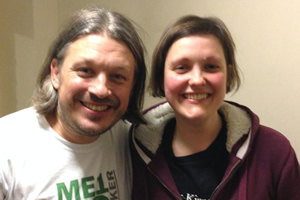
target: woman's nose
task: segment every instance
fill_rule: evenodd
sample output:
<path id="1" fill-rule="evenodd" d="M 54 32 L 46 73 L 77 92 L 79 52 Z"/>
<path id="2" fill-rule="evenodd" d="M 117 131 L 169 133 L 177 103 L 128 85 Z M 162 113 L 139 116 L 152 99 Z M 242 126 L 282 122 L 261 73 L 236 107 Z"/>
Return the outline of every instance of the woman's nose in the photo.
<path id="1" fill-rule="evenodd" d="M 200 86 L 205 85 L 206 82 L 205 77 L 203 72 L 200 71 L 202 70 L 192 70 L 190 74 L 189 83 L 192 86 Z"/>

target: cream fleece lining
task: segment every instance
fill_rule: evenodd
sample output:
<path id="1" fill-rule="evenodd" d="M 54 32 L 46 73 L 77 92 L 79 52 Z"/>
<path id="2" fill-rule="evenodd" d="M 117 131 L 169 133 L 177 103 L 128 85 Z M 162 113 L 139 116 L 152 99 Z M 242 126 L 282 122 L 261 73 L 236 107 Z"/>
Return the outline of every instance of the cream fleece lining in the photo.
<path id="1" fill-rule="evenodd" d="M 167 121 L 175 116 L 172 109 L 168 103 L 163 104 L 158 106 L 149 111 L 145 116 L 149 123 L 146 125 L 141 125 L 132 131 L 134 131 L 135 138 L 141 142 L 148 150 L 155 154 L 160 144 L 161 144 L 164 127 Z M 227 124 L 227 128 L 228 132 L 227 137 L 226 147 L 229 152 L 231 152 L 233 146 L 243 135 L 248 134 L 251 127 L 251 121 L 249 116 L 246 111 L 245 111 L 240 108 L 225 102 L 220 106 L 220 111 L 224 114 L 225 120 Z M 244 144 L 238 154 L 241 159 L 248 148 L 249 140 L 249 136 L 247 140 Z"/>

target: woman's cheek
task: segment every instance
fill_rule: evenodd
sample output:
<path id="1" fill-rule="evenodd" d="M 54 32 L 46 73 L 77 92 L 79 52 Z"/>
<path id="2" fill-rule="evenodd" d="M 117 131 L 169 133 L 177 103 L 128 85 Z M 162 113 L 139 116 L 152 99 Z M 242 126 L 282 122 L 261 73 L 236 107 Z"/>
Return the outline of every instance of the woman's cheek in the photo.
<path id="1" fill-rule="evenodd" d="M 219 73 L 221 74 L 216 74 L 210 78 L 210 81 L 212 84 L 213 85 L 217 88 L 219 88 L 225 90 L 226 90 L 226 85 L 227 79 L 226 75 Z"/>
<path id="2" fill-rule="evenodd" d="M 165 92 L 166 95 L 170 95 L 178 93 L 179 89 L 180 90 L 183 83 L 183 81 L 178 77 L 180 76 L 165 76 L 164 86 Z"/>

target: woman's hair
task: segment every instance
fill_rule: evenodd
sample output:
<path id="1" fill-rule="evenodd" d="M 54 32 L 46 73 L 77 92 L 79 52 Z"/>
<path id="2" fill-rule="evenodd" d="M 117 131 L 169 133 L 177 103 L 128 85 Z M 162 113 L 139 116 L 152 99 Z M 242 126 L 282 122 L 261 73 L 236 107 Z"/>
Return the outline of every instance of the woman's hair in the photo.
<path id="1" fill-rule="evenodd" d="M 220 19 L 211 17 L 204 18 L 192 15 L 188 15 L 181 18 L 169 27 L 163 34 L 159 42 L 154 51 L 152 61 L 152 70 L 150 78 L 149 88 L 152 96 L 157 97 L 165 97 L 164 88 L 164 67 L 167 54 L 169 49 L 174 42 L 181 38 L 193 35 L 204 35 L 202 34 L 214 35 L 220 42 L 223 48 L 225 56 L 227 67 L 227 79 L 226 91 L 227 93 L 231 91 L 235 88 L 237 92 L 239 88 L 241 83 L 238 67 L 235 58 L 235 45 L 231 35 L 229 31 L 225 25 Z M 230 65 L 230 69 L 228 69 Z"/>
<path id="2" fill-rule="evenodd" d="M 133 123 L 146 123 L 140 111 L 143 105 L 146 71 L 146 67 L 144 57 L 144 45 L 136 31 L 132 22 L 119 13 L 108 11 L 102 8 L 94 7 L 87 9 L 83 9 L 75 13 L 70 22 L 60 34 L 54 42 L 50 50 L 41 70 L 32 100 L 33 105 L 40 114 L 46 115 L 55 111 L 57 106 L 58 96 L 58 91 L 53 88 L 50 76 L 50 66 L 53 59 L 57 59 L 59 68 L 60 68 L 65 56 L 67 50 L 71 43 L 81 37 L 91 34 L 103 34 L 107 35 L 113 39 L 123 42 L 130 50 L 134 57 L 135 61 L 135 71 L 134 78 L 135 82 L 130 97 L 128 108 L 122 119 L 127 120 Z"/>

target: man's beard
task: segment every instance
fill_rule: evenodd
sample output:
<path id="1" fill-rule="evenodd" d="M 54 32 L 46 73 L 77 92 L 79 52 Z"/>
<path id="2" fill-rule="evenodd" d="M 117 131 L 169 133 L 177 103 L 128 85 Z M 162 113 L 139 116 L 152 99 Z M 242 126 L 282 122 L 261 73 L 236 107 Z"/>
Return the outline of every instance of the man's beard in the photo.
<path id="1" fill-rule="evenodd" d="M 99 136 L 103 133 L 110 129 L 118 120 L 119 119 L 115 119 L 115 120 L 111 122 L 111 125 L 105 128 L 101 127 L 96 129 L 88 128 L 81 124 L 72 117 L 69 113 L 71 113 L 64 105 L 59 102 L 58 101 L 57 112 L 58 116 L 60 116 L 61 123 L 68 129 L 73 133 L 78 134 L 83 136 L 87 136 L 94 137 Z M 99 118 L 95 116 L 89 116 L 89 117 L 91 121 L 96 120 Z"/>

